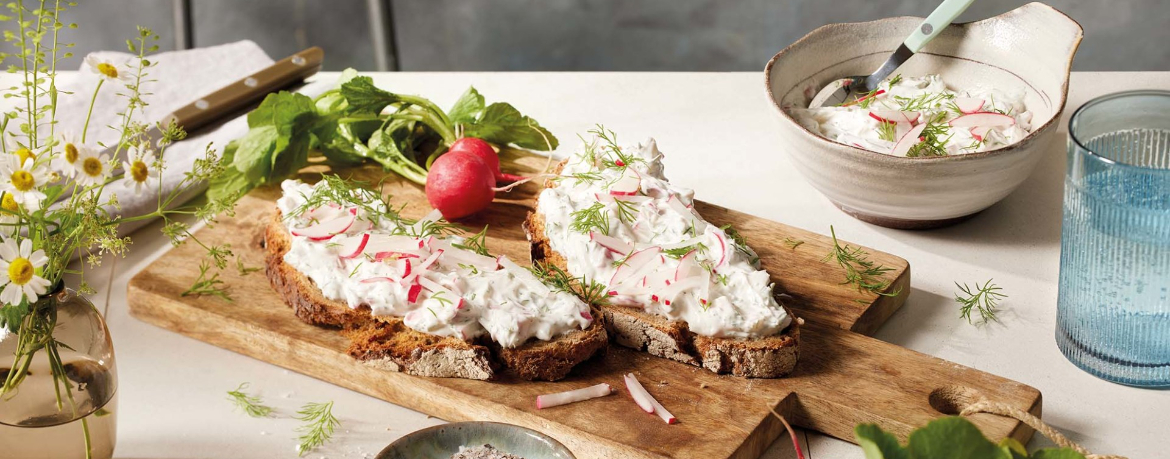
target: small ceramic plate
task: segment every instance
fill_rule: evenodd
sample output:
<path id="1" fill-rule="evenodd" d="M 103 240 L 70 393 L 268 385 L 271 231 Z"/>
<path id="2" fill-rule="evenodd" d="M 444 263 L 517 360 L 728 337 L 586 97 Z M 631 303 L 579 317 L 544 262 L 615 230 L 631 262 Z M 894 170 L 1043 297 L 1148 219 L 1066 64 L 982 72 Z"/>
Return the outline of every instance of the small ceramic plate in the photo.
<path id="1" fill-rule="evenodd" d="M 385 448 L 377 455 L 377 459 L 448 459 L 460 450 L 460 446 L 473 447 L 488 444 L 503 452 L 527 459 L 575 459 L 574 455 L 560 443 L 547 435 L 527 428 L 509 424 L 489 422 L 461 422 L 435 426 L 419 430 L 402 437 Z"/>

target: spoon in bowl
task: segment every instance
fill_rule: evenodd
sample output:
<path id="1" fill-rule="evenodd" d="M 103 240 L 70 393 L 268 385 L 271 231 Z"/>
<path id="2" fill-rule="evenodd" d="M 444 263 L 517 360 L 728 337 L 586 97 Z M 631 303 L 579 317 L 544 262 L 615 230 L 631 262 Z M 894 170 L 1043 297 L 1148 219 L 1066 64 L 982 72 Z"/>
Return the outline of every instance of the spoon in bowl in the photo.
<path id="1" fill-rule="evenodd" d="M 974 0 L 945 0 L 931 13 L 876 71 L 869 75 L 852 76 L 836 80 L 824 87 L 812 100 L 808 108 L 818 108 L 824 106 L 835 106 L 846 102 L 852 96 L 872 93 L 881 82 L 935 37 L 974 2 Z"/>

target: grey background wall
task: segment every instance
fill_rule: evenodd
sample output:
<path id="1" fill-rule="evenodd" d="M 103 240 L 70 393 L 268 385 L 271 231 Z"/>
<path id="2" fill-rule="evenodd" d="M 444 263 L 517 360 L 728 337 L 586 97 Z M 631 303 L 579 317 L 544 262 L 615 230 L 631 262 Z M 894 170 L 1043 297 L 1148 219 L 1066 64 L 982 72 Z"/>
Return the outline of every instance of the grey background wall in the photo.
<path id="1" fill-rule="evenodd" d="M 817 27 L 832 22 L 866 21 L 890 16 L 927 14 L 938 2 L 927 0 L 389 0 L 395 52 L 400 70 L 531 70 L 758 71 L 772 54 Z M 375 70 L 375 50 L 367 0 L 191 0 L 194 46 L 206 46 L 243 39 L 256 40 L 272 57 L 281 57 L 311 45 L 323 46 L 327 54 L 326 69 Z M 1163 0 L 1053 0 L 1047 2 L 1082 23 L 1086 36 L 1073 66 L 1077 70 L 1170 70 L 1170 2 Z M 163 0 L 81 0 L 69 15 L 82 26 L 64 37 L 75 42 L 78 56 L 97 49 L 124 49 L 124 40 L 140 25 L 153 27 L 160 35 L 162 49 L 174 49 L 174 2 Z M 1007 0 L 979 0 L 958 20 L 969 21 L 996 15 L 1026 2 Z M 80 65 L 77 58 L 65 68 Z"/>

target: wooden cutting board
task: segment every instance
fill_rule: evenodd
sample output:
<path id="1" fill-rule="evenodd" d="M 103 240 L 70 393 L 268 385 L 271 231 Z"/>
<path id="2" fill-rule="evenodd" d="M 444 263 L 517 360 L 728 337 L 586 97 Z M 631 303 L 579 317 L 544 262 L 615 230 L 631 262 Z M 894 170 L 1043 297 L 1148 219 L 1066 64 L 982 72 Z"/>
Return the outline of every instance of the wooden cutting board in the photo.
<path id="1" fill-rule="evenodd" d="M 567 379 L 557 382 L 530 382 L 508 377 L 492 382 L 418 377 L 366 367 L 344 354 L 348 343 L 336 331 L 302 324 L 269 286 L 263 271 L 244 276 L 229 268 L 220 275 L 235 301 L 229 302 L 213 297 L 181 297 L 196 277 L 204 253 L 197 245 L 185 244 L 166 253 L 130 281 L 128 295 L 131 314 L 141 320 L 231 350 L 450 421 L 485 420 L 513 423 L 542 431 L 562 441 L 581 459 L 618 458 L 757 458 L 784 430 L 769 411 L 774 409 L 795 424 L 852 442 L 854 425 L 871 421 L 903 438 L 913 429 L 983 397 L 1040 415 L 1041 393 L 1031 387 L 867 337 L 903 304 L 910 289 L 910 269 L 905 259 L 866 248 L 873 260 L 890 268 L 890 296 L 877 297 L 841 283 L 845 275 L 839 266 L 821 261 L 833 245 L 828 237 L 701 202 L 697 209 L 716 225 L 731 223 L 746 237 L 781 290 L 795 297 L 788 304 L 808 322 L 801 331 L 800 358 L 795 373 L 786 379 L 766 380 L 719 376 L 708 371 L 612 345 L 608 354 L 579 366 Z M 263 267 L 262 228 L 272 213 L 279 190 L 271 187 L 255 191 L 239 202 L 235 216 L 196 233 L 201 240 L 229 244 L 248 266 Z M 485 215 L 461 223 L 477 231 L 489 223 L 489 249 L 525 265 L 530 249 L 520 226 L 539 187 L 531 183 L 498 200 Z M 540 411 L 533 406 L 537 395 L 585 387 L 601 381 L 620 389 L 617 395 Z M 637 409 L 625 391 L 620 375 L 633 371 L 653 395 L 681 421 L 669 426 Z M 418 218 L 430 210 L 420 187 L 391 177 L 382 185 L 408 217 Z M 1033 432 L 1019 421 L 981 413 L 970 418 L 992 440 L 1012 437 L 1025 442 Z M 341 170 L 341 174 L 376 183 L 384 176 L 378 169 Z M 323 166 L 311 166 L 301 176 L 310 181 Z M 519 164 L 543 166 L 529 157 Z M 793 249 L 786 242 L 803 242 Z"/>

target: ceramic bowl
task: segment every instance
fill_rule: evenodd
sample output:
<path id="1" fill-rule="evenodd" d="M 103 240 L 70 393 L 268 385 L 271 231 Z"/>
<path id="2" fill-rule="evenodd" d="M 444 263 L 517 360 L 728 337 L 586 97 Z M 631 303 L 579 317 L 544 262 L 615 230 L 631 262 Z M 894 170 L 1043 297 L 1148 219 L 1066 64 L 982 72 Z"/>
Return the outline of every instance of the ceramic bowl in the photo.
<path id="1" fill-rule="evenodd" d="M 796 168 L 817 189 L 843 211 L 863 221 L 887 227 L 913 229 L 939 227 L 962 221 L 1006 197 L 1028 177 L 1057 135 L 1057 123 L 1065 107 L 1071 62 L 1084 33 L 1077 22 L 1053 8 L 1040 3 L 1031 3 L 983 21 L 951 25 L 896 71 L 909 77 L 940 73 L 951 89 L 959 89 L 981 85 L 1002 88 L 1024 88 L 1024 102 L 1033 115 L 1033 131 L 1019 143 L 991 151 L 942 157 L 912 158 L 890 156 L 825 139 L 803 127 L 785 111 L 789 107 L 807 107 L 812 97 L 825 85 L 846 75 L 867 74 L 879 67 L 923 19 L 908 16 L 861 23 L 832 24 L 820 27 L 775 55 L 765 67 L 767 94 L 777 110 L 781 136 Z"/>
<path id="2" fill-rule="evenodd" d="M 489 444 L 501 451 L 528 459 L 575 459 L 574 455 L 558 441 L 537 431 L 515 425 L 491 422 L 460 422 L 435 426 L 419 430 L 402 437 L 385 448 L 377 455 L 377 459 L 448 459 L 459 450 L 460 446 L 474 447 Z"/>

